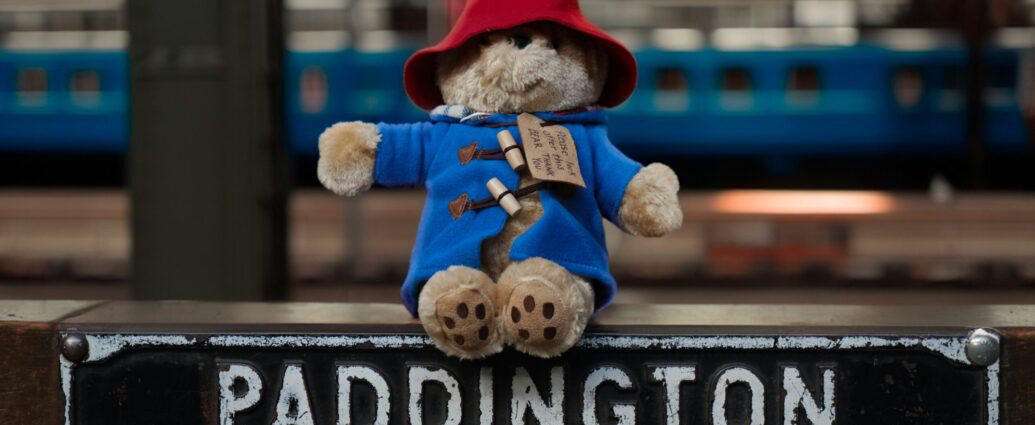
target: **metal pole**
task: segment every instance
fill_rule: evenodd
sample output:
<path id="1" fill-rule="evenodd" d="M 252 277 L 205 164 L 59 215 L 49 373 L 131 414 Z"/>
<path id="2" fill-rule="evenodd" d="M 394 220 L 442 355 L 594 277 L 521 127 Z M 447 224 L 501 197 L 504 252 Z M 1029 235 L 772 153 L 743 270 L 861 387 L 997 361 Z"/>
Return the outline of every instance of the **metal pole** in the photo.
<path id="1" fill-rule="evenodd" d="M 132 205 L 132 295 L 139 299 L 171 299 L 265 300 L 284 298 L 286 287 L 286 174 L 287 156 L 282 138 L 281 68 L 283 51 L 282 6 L 281 0 L 128 0 L 127 13 L 130 36 L 131 114 L 130 166 Z"/>
<path id="2" fill-rule="evenodd" d="M 1025 52 L 1023 62 L 1021 67 L 1022 87 L 1021 95 L 1023 100 L 1023 112 L 1028 134 L 1028 140 L 1029 144 L 1035 147 L 1035 49 L 1029 49 Z"/>
<path id="3" fill-rule="evenodd" d="M 965 97 L 966 101 L 966 117 L 965 138 L 970 159 L 971 185 L 973 189 L 980 189 L 985 186 L 987 179 L 987 156 L 984 137 L 985 125 L 985 101 L 986 67 L 985 48 L 990 30 L 988 5 L 986 0 L 964 0 L 961 27 L 966 43 L 967 52 Z"/>

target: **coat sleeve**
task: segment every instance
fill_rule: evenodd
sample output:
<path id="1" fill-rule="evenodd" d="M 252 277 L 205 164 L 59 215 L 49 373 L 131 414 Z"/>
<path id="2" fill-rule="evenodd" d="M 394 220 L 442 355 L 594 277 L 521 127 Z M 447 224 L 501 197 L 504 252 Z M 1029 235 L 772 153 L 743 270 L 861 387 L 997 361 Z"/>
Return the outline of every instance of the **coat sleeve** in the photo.
<path id="1" fill-rule="evenodd" d="M 606 127 L 598 126 L 590 130 L 594 142 L 593 161 L 596 194 L 596 198 L 601 215 L 613 223 L 620 226 L 618 219 L 618 211 L 627 186 L 632 179 L 642 168 L 641 164 L 627 157 L 612 144 L 606 134 Z"/>
<path id="2" fill-rule="evenodd" d="M 428 146 L 431 142 L 433 125 L 427 121 L 422 123 L 394 124 L 379 123 L 377 127 L 381 135 L 381 140 L 378 146 L 375 162 L 374 183 L 381 186 L 389 187 L 416 186 L 423 183 L 427 174 L 428 159 L 426 153 L 433 150 Z"/>

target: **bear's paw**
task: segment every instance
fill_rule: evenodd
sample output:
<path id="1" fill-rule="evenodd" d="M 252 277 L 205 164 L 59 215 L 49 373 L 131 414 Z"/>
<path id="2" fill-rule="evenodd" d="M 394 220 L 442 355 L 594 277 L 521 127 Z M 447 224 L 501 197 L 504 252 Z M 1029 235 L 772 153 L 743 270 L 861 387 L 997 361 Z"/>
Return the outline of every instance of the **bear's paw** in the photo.
<path id="1" fill-rule="evenodd" d="M 618 218 L 623 228 L 634 236 L 659 237 L 681 228 L 683 215 L 678 198 L 679 183 L 676 174 L 666 165 L 659 163 L 652 163 L 639 171 L 633 178 L 628 185 L 619 210 Z"/>
<path id="2" fill-rule="evenodd" d="M 327 188 L 338 195 L 353 196 L 370 188 L 374 179 L 374 165 L 378 144 L 382 137 L 376 125 L 356 121 L 338 123 L 325 130 L 319 137 L 319 159 L 317 169 L 317 175 L 320 182 Z"/>

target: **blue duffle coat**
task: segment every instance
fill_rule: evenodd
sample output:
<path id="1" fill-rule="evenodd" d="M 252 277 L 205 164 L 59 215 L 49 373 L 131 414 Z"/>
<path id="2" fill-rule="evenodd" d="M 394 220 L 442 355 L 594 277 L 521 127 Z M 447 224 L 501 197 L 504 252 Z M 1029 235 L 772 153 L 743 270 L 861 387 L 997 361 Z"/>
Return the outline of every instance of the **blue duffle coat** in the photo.
<path id="1" fill-rule="evenodd" d="M 517 116 L 506 114 L 483 115 L 462 120 L 458 114 L 446 114 L 441 107 L 433 111 L 430 122 L 403 124 L 378 124 L 381 136 L 375 162 L 375 184 L 388 187 L 423 185 L 427 190 L 427 196 L 402 293 L 404 305 L 415 316 L 420 288 L 433 274 L 456 264 L 480 269 L 482 241 L 500 233 L 509 215 L 499 206 L 465 212 L 455 218 L 449 208 L 449 203 L 464 194 L 472 201 L 490 197 L 486 182 L 495 177 L 512 190 L 518 189 L 519 176 L 505 160 L 473 158 L 465 163 L 458 152 L 476 142 L 479 150 L 499 149 L 496 133 L 506 128 L 520 144 L 521 138 L 516 124 Z M 623 155 L 606 137 L 605 112 L 599 108 L 584 111 L 568 113 L 536 113 L 540 119 L 561 123 L 569 130 L 575 142 L 582 175 L 587 187 L 575 189 L 573 194 L 557 197 L 549 188 L 538 192 L 544 212 L 541 218 L 513 243 L 509 256 L 514 262 L 536 256 L 546 258 L 589 280 L 594 288 L 596 309 L 606 306 L 614 297 L 617 285 L 609 272 L 602 217 L 616 223 L 619 207 L 628 183 L 643 166 Z"/>

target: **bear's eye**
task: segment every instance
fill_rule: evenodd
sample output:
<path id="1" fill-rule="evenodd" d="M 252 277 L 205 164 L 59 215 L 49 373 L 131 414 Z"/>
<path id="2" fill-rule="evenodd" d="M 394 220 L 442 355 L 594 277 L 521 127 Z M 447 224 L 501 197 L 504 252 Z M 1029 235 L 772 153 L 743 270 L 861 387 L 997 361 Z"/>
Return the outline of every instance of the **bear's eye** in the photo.
<path id="1" fill-rule="evenodd" d="M 519 49 L 523 49 L 524 48 L 531 44 L 531 38 L 527 35 L 522 34 L 518 34 L 510 37 L 512 44 Z"/>
<path id="2" fill-rule="evenodd" d="M 558 38 L 552 37 L 548 39 L 549 45 L 550 48 L 556 50 L 560 47 L 560 42 Z"/>

